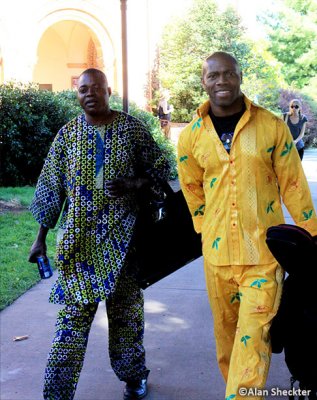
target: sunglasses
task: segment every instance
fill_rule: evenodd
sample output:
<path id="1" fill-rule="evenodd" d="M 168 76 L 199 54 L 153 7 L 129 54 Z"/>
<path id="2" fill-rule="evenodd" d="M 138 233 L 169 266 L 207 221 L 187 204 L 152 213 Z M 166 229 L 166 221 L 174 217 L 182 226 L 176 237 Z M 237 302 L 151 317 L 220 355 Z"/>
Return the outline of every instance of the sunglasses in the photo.
<path id="1" fill-rule="evenodd" d="M 291 105 L 290 107 L 292 108 L 299 109 L 299 106 L 297 105 Z"/>

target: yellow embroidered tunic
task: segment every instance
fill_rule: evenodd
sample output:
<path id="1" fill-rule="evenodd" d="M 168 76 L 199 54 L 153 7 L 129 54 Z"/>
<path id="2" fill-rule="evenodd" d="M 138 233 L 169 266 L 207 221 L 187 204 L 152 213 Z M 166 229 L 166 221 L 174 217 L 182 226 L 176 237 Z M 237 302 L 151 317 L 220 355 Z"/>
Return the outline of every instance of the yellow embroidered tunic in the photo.
<path id="1" fill-rule="evenodd" d="M 192 215 L 196 231 L 202 233 L 203 251 L 209 262 L 215 265 L 244 265 L 267 264 L 274 260 L 265 242 L 267 227 L 285 222 L 282 210 L 281 197 L 296 224 L 306 229 L 313 235 L 317 235 L 317 219 L 307 181 L 291 135 L 285 123 L 270 112 L 254 104 L 244 96 L 246 110 L 237 125 L 234 134 L 230 154 L 225 149 L 216 131 L 208 114 L 210 103 L 206 102 L 198 109 L 197 116 L 181 133 L 178 144 L 178 163 L 180 183 Z"/>

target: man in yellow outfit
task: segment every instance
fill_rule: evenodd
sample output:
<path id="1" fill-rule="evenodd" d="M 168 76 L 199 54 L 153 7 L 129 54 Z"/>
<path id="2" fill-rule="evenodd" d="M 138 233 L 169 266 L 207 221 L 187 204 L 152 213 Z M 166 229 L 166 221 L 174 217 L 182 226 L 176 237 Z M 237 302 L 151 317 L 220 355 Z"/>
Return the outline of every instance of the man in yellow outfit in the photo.
<path id="1" fill-rule="evenodd" d="M 203 65 L 202 85 L 210 98 L 197 110 L 197 116 L 181 133 L 178 144 L 178 162 L 180 183 L 191 213 L 196 231 L 202 233 L 202 243 L 205 266 L 205 273 L 209 298 L 213 312 L 218 364 L 226 383 L 226 400 L 249 399 L 262 399 L 264 392 L 271 356 L 269 328 L 279 305 L 283 278 L 283 271 L 268 249 L 265 241 L 267 228 L 284 222 L 281 201 L 281 196 L 296 224 L 306 229 L 313 235 L 317 235 L 317 219 L 306 178 L 289 130 L 283 121 L 268 111 L 251 102 L 241 91 L 242 74 L 236 59 L 227 53 L 217 52 L 207 58 Z"/>

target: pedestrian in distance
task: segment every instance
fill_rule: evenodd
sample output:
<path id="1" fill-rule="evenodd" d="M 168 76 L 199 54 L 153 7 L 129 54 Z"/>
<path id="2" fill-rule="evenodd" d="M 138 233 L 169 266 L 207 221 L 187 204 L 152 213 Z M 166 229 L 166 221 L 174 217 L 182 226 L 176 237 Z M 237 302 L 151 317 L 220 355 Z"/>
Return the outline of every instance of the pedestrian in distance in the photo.
<path id="1" fill-rule="evenodd" d="M 303 159 L 304 151 L 304 143 L 303 138 L 305 133 L 307 122 L 308 121 L 306 116 L 302 114 L 302 105 L 299 99 L 291 99 L 289 106 L 289 111 L 283 114 L 283 119 L 288 126 L 291 132 L 293 138 L 293 142 L 297 149 L 301 160 Z"/>
<path id="2" fill-rule="evenodd" d="M 169 103 L 170 98 L 170 94 L 168 90 L 164 90 L 161 95 L 159 102 L 158 109 L 158 114 L 160 121 L 161 128 L 164 134 L 167 139 L 171 139 L 171 114 L 174 110 L 174 109 L 173 105 Z"/>
<path id="3" fill-rule="evenodd" d="M 202 84 L 209 98 L 198 110 L 196 118 L 181 132 L 178 144 L 178 163 L 180 184 L 188 204 L 196 231 L 202 233 L 202 245 L 207 288 L 214 320 L 214 328 L 218 364 L 226 384 L 226 399 L 243 400 L 247 394 L 249 399 L 262 399 L 254 390 L 265 387 L 271 356 L 269 331 L 272 320 L 279 306 L 284 273 L 266 245 L 266 232 L 268 227 L 284 223 L 281 198 L 284 202 L 296 224 L 304 228 L 313 235 L 317 235 L 317 219 L 307 181 L 291 135 L 284 122 L 267 110 L 253 103 L 241 92 L 242 74 L 236 58 L 226 52 L 215 52 L 203 62 Z"/>
<path id="4" fill-rule="evenodd" d="M 111 91 L 104 73 L 96 69 L 87 69 L 78 78 L 78 100 L 84 112 L 60 129 L 50 149 L 38 181 L 33 201 L 30 208 L 40 227 L 37 237 L 30 250 L 29 260 L 35 263 L 37 255 L 46 257 L 46 238 L 48 231 L 54 227 L 61 216 L 55 262 L 58 272 L 58 278 L 50 293 L 50 302 L 64 305 L 58 314 L 55 335 L 45 371 L 44 386 L 44 399 L 65 400 L 73 399 L 83 363 L 90 329 L 99 303 L 105 300 L 109 325 L 109 353 L 112 368 L 119 379 L 126 382 L 123 399 L 140 399 L 146 396 L 149 370 L 145 364 L 145 350 L 143 346 L 144 326 L 144 311 L 143 294 L 134 277 L 135 263 L 133 255 L 133 236 L 138 207 L 137 202 L 138 192 L 145 187 L 157 194 L 156 179 L 167 179 L 170 171 L 169 164 L 142 122 L 124 112 L 111 110 L 109 103 Z"/>

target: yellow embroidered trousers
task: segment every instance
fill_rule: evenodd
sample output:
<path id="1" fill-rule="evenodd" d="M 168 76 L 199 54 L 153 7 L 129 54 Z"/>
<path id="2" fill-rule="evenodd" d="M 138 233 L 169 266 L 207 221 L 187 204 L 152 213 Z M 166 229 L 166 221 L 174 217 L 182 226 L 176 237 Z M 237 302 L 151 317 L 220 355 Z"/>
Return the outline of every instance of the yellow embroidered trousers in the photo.
<path id="1" fill-rule="evenodd" d="M 253 389 L 264 389 L 268 373 L 271 357 L 271 349 L 269 331 L 272 320 L 276 313 L 280 302 L 283 278 L 282 268 L 276 263 L 251 266 L 236 265 L 232 266 L 216 266 L 209 263 L 205 260 L 205 272 L 208 294 L 214 320 L 214 329 L 218 364 L 226 383 L 226 400 L 263 399 L 263 396 L 253 396 L 254 393 L 262 393 Z M 251 389 L 248 396 L 244 396 L 244 388 Z"/>

